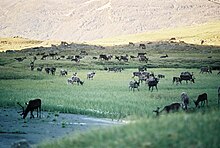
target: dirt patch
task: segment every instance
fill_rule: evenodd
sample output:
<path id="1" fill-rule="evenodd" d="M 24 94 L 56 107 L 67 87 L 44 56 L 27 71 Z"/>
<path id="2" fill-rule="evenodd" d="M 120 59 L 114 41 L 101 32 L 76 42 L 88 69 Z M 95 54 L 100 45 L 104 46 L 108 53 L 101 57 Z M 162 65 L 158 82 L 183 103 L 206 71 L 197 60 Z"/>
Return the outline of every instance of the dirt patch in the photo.
<path id="1" fill-rule="evenodd" d="M 30 119 L 29 116 L 24 120 L 17 112 L 20 109 L 12 108 L 0 108 L 0 140 L 1 138 L 0 144 L 2 148 L 6 148 L 11 146 L 13 142 L 24 139 L 28 141 L 32 145 L 42 142 L 45 140 L 51 140 L 56 138 L 60 138 L 69 134 L 82 132 L 93 128 L 110 126 L 123 124 L 123 122 L 113 121 L 109 119 L 105 119 L 93 118 L 86 116 L 82 115 L 66 114 L 60 113 L 42 112 L 42 118 L 38 118 Z"/>

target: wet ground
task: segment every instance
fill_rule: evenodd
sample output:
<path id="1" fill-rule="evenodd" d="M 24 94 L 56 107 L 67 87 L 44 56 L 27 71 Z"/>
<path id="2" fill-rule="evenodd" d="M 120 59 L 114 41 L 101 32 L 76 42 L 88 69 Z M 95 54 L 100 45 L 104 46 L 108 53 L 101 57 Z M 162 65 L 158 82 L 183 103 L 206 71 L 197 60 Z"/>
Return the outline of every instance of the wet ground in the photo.
<path id="1" fill-rule="evenodd" d="M 24 139 L 28 141 L 32 145 L 37 144 L 41 142 L 57 138 L 60 138 L 69 134 L 77 133 L 82 132 L 89 130 L 93 128 L 105 127 L 115 125 L 119 125 L 124 124 L 123 122 L 113 121 L 110 119 L 104 119 L 94 118 L 82 115 L 67 114 L 59 113 L 42 112 L 41 118 L 36 118 L 29 119 L 29 113 L 25 120 L 21 118 L 20 114 L 18 113 L 19 109 L 13 108 L 0 108 L 0 148 L 6 148 L 11 147 L 12 143 Z"/>

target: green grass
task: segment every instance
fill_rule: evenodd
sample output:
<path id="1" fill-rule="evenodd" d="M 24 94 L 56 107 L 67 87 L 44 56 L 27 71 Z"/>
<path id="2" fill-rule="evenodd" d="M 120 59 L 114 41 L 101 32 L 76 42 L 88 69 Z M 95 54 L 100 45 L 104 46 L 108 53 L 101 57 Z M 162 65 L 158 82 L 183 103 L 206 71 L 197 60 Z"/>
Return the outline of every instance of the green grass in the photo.
<path id="1" fill-rule="evenodd" d="M 147 119 L 145 118 L 130 124 L 99 130 L 93 130 L 89 132 L 78 134 L 70 135 L 67 137 L 51 142 L 46 142 L 39 145 L 37 147 L 42 148 L 46 147 L 48 148 L 73 147 L 82 148 L 86 147 L 93 148 L 101 147 L 118 148 L 122 148 L 127 147 L 131 148 L 136 147 L 142 148 L 147 147 L 194 147 L 210 147 L 215 148 L 219 147 L 220 141 L 219 143 L 220 120 L 218 116 L 219 111 L 212 111 L 210 112 L 201 114 L 201 113 L 194 114 L 178 113 L 169 114 L 156 119 Z"/>
<path id="2" fill-rule="evenodd" d="M 123 117 L 124 118 L 132 116 L 140 117 L 145 116 L 152 116 L 152 110 L 159 106 L 163 106 L 172 102 L 180 102 L 180 94 L 184 91 L 188 93 L 191 99 L 196 99 L 198 95 L 204 92 L 207 92 L 209 97 L 209 103 L 214 105 L 217 101 L 216 95 L 217 87 L 220 85 L 218 76 L 214 70 L 214 74 L 199 74 L 199 69 L 181 69 L 153 68 L 148 70 L 157 74 L 161 73 L 166 75 L 166 79 L 161 79 L 158 85 L 159 91 L 150 92 L 145 84 L 141 84 L 140 91 L 130 92 L 127 85 L 131 79 L 132 73 L 136 69 L 127 69 L 120 73 L 115 73 L 103 71 L 97 71 L 94 80 L 87 80 L 86 78 L 87 70 L 78 71 L 78 76 L 85 81 L 84 86 L 71 85 L 67 85 L 67 78 L 72 76 L 65 77 L 46 75 L 45 73 L 33 72 L 33 76 L 29 76 L 28 72 L 26 73 L 27 79 L 18 79 L 13 78 L 9 79 L 0 79 L 0 90 L 1 106 L 11 105 L 9 106 L 17 106 L 15 102 L 25 102 L 32 98 L 41 98 L 43 103 L 43 110 L 81 114 L 85 114 L 93 116 L 113 118 Z M 181 85 L 176 86 L 172 84 L 172 76 L 178 76 L 183 71 L 187 71 L 194 72 L 196 79 L 196 84 L 185 84 L 185 82 Z M 21 77 L 20 74 L 13 73 L 19 78 Z M 36 79 L 37 73 L 41 79 Z M 190 107 L 194 107 L 193 102 Z"/>
<path id="3" fill-rule="evenodd" d="M 217 106 L 217 89 L 220 85 L 218 70 L 213 70 L 213 74 L 200 74 L 200 66 L 209 66 L 218 69 L 220 64 L 220 50 L 219 46 L 212 46 L 215 42 L 204 45 L 200 45 L 184 43 L 170 43 L 166 41 L 171 37 L 177 37 L 185 41 L 189 40 L 212 39 L 216 36 L 215 44 L 218 43 L 218 29 L 215 23 L 207 26 L 201 26 L 197 35 L 195 35 L 196 29 L 193 27 L 186 32 L 179 36 L 173 31 L 168 31 L 169 37 L 166 33 L 152 35 L 153 39 L 151 44 L 146 44 L 147 49 L 140 49 L 137 45 L 133 47 L 126 45 L 107 47 L 104 50 L 94 46 L 87 46 L 80 44 L 67 49 L 61 48 L 55 51 L 51 51 L 47 48 L 37 51 L 31 49 L 11 54 L 5 53 L 0 53 L 0 107 L 15 107 L 20 110 L 17 102 L 23 103 L 28 101 L 32 98 L 41 98 L 43 110 L 57 113 L 61 112 L 68 113 L 81 114 L 98 117 L 129 121 L 130 124 L 125 125 L 108 129 L 97 130 L 86 133 L 74 135 L 63 139 L 42 144 L 40 147 L 102 147 L 106 146 L 111 147 L 213 147 L 219 147 L 218 133 L 219 129 L 219 106 Z M 140 91 L 129 91 L 128 86 L 129 81 L 134 79 L 132 78 L 132 72 L 137 70 L 139 65 L 147 65 L 149 72 L 160 73 L 165 75 L 166 79 L 161 79 L 158 85 L 158 91 L 150 92 L 145 84 L 141 84 Z M 36 67 L 41 66 L 48 67 L 55 66 L 57 71 L 55 76 L 48 75 L 44 72 L 30 71 L 29 65 L 34 56 L 39 52 L 57 52 L 61 55 L 75 55 L 79 54 L 81 50 L 86 50 L 89 55 L 82 59 L 78 64 L 65 59 L 59 60 L 38 60 L 42 57 L 37 55 Z M 164 114 L 157 119 L 152 111 L 158 107 L 162 107 L 173 102 L 180 102 L 180 94 L 184 91 L 190 96 L 190 112 L 173 113 L 168 115 Z M 109 61 L 93 60 L 92 57 L 101 54 L 124 55 L 137 55 L 138 52 L 146 52 L 149 59 L 149 63 L 142 63 L 137 60 L 127 62 L 117 61 L 115 58 Z M 172 77 L 177 76 L 183 71 L 193 72 L 196 78 L 196 84 L 186 84 L 178 85 L 172 84 Z M 209 106 L 196 109 L 193 101 L 200 94 L 205 92 L 208 94 Z M 67 85 L 67 78 L 70 78 L 73 72 L 77 72 L 79 77 L 85 82 L 83 86 L 71 85 Z M 104 67 L 112 67 L 114 66 L 122 67 L 126 69 L 120 73 L 116 73 L 104 71 Z M 96 75 L 93 80 L 86 80 L 86 74 L 91 71 L 95 71 Z M 67 77 L 63 77 L 59 76 L 59 69 L 68 69 L 69 73 Z M 23 62 L 17 62 L 14 58 L 27 56 Z M 147 42 L 152 40 L 145 39 L 146 35 L 137 37 Z M 206 33 L 202 34 L 202 30 L 210 29 L 210 25 L 214 27 Z M 170 56 L 165 59 L 161 59 L 160 56 L 167 54 Z M 127 38 L 126 42 L 130 41 L 137 42 L 131 38 Z M 212 31 L 217 31 L 217 35 L 214 33 L 210 35 Z M 156 41 L 157 39 L 165 39 L 165 41 Z M 191 32 L 193 36 L 187 36 Z M 65 128 L 65 122 L 63 122 L 63 128 Z"/>

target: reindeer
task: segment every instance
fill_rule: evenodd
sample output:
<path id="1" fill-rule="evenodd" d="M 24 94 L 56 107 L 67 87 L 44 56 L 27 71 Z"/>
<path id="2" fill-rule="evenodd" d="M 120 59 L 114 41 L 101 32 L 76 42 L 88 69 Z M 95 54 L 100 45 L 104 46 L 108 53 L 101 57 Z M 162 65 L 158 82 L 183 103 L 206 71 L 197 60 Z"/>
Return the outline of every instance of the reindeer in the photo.
<path id="1" fill-rule="evenodd" d="M 183 105 L 183 109 L 187 110 L 188 109 L 189 99 L 189 98 L 186 92 L 182 92 L 181 95 L 181 100 Z"/>
<path id="2" fill-rule="evenodd" d="M 35 57 L 32 62 L 30 59 L 30 66 L 32 72 L 34 69 L 34 63 L 36 59 Z"/>
<path id="3" fill-rule="evenodd" d="M 60 72 L 60 76 L 64 76 L 68 75 L 68 71 L 63 69 L 61 69 Z"/>
<path id="4" fill-rule="evenodd" d="M 37 118 L 38 116 L 38 110 L 40 112 L 40 116 L 38 117 L 41 117 L 41 99 L 33 99 L 35 100 L 31 100 L 27 103 L 26 104 L 27 106 L 25 110 L 24 107 L 18 102 L 16 103 L 22 107 L 22 111 L 23 110 L 21 115 L 23 115 L 23 119 L 25 119 L 29 111 L 30 111 L 31 115 L 30 113 L 30 118 L 34 118 L 33 112 L 36 108 L 37 110 Z"/>
<path id="5" fill-rule="evenodd" d="M 23 58 L 13 58 L 19 62 L 21 62 L 25 59 L 27 58 L 25 57 L 21 57 Z"/>
<path id="6" fill-rule="evenodd" d="M 133 80 L 135 81 L 130 81 L 129 84 L 129 90 L 133 90 L 133 93 L 136 87 L 139 92 L 139 88 L 138 88 L 140 85 L 140 81 L 137 81 Z"/>
<path id="7" fill-rule="evenodd" d="M 75 81 L 79 86 L 79 84 L 82 85 L 84 84 L 84 81 L 80 81 L 82 80 L 80 78 L 76 76 L 72 76 L 70 81 L 70 79 L 67 80 L 68 84 L 71 83 L 69 84 L 73 84 Z"/>
<path id="8" fill-rule="evenodd" d="M 92 79 L 93 81 L 93 77 L 94 77 L 96 73 L 94 72 L 89 72 L 87 75 L 87 79 Z"/>
<path id="9" fill-rule="evenodd" d="M 165 106 L 158 114 L 164 111 L 166 111 L 168 113 L 171 111 L 178 111 L 181 106 L 181 103 L 172 103 L 172 104 Z M 159 109 L 158 108 L 158 110 L 159 110 Z"/>
<path id="10" fill-rule="evenodd" d="M 37 67 L 37 71 L 42 71 L 43 70 L 43 66 L 39 66 L 41 67 Z"/>
<path id="11" fill-rule="evenodd" d="M 155 87 L 158 92 L 158 90 L 157 85 L 159 81 L 159 79 L 154 77 L 151 77 L 146 81 L 146 85 L 147 83 L 149 87 L 149 92 L 151 88 L 151 93 L 153 91 L 153 87 Z"/>
<path id="12" fill-rule="evenodd" d="M 168 57 L 167 53 L 166 55 L 160 56 L 160 58 L 167 58 Z"/>
<path id="13" fill-rule="evenodd" d="M 196 106 L 197 107 L 201 101 L 201 106 L 204 106 L 206 100 L 207 107 L 208 106 L 208 102 L 207 93 L 202 93 L 204 94 L 199 95 L 196 101 L 194 99 L 194 102 Z"/>

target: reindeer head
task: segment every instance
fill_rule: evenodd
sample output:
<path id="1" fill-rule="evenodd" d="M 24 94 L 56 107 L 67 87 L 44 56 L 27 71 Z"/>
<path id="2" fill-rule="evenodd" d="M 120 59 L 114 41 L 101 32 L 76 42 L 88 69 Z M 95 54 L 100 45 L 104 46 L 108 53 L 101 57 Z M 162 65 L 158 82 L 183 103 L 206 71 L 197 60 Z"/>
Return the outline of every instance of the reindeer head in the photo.
<path id="1" fill-rule="evenodd" d="M 155 112 L 157 116 L 159 115 L 159 111 L 160 107 L 157 107 L 157 109 L 152 111 Z"/>
<path id="2" fill-rule="evenodd" d="M 198 102 L 194 100 L 193 101 L 196 107 L 198 106 L 199 102 Z"/>
<path id="3" fill-rule="evenodd" d="M 84 83 L 84 81 L 80 81 L 80 84 L 83 85 Z"/>

